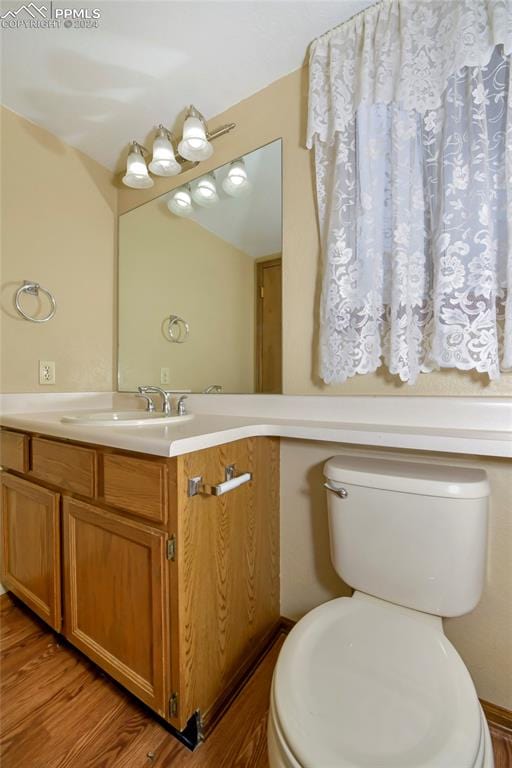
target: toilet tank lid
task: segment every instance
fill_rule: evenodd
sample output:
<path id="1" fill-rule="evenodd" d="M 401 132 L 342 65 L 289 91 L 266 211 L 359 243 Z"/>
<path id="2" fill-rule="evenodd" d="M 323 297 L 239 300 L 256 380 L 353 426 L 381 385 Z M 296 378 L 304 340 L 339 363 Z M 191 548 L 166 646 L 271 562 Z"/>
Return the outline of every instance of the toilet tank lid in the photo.
<path id="1" fill-rule="evenodd" d="M 485 471 L 477 468 L 467 468 L 451 465 L 403 461 L 362 457 L 334 456 L 325 463 L 324 468 L 325 477 L 337 483 L 343 483 L 371 488 L 407 493 L 440 497 L 473 499 L 487 497 L 491 493 Z"/>

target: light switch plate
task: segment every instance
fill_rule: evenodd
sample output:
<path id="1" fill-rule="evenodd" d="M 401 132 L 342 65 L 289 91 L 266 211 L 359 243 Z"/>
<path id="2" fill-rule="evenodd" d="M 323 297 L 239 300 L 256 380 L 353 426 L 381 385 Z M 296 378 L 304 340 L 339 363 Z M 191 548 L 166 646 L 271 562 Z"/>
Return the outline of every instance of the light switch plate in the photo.
<path id="1" fill-rule="evenodd" d="M 167 367 L 162 367 L 160 373 L 160 383 L 163 384 L 169 384 L 170 382 L 170 369 Z"/>
<path id="2" fill-rule="evenodd" d="M 56 380 L 55 375 L 55 362 L 51 361 L 39 360 L 39 384 L 44 385 L 54 385 Z"/>

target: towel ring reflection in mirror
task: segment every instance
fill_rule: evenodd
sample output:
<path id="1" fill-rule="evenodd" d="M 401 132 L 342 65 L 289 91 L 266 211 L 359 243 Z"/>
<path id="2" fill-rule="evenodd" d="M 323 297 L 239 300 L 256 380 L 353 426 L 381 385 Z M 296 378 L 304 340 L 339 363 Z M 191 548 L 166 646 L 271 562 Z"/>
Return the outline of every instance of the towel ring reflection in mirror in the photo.
<path id="1" fill-rule="evenodd" d="M 18 312 L 23 318 L 29 321 L 37 323 L 44 323 L 52 319 L 56 311 L 56 302 L 51 292 L 35 282 L 25 280 L 22 285 L 17 291 L 15 297 L 15 305 Z M 34 317 L 26 313 L 21 306 L 21 300 L 22 294 L 26 293 L 35 296 L 39 296 L 39 292 L 43 293 L 47 297 L 50 304 L 50 311 L 45 317 L 41 318 Z"/>
<path id="2" fill-rule="evenodd" d="M 181 317 L 177 315 L 170 315 L 168 320 L 167 331 L 166 333 L 168 340 L 174 343 L 184 343 L 187 339 L 189 335 L 189 324 Z"/>

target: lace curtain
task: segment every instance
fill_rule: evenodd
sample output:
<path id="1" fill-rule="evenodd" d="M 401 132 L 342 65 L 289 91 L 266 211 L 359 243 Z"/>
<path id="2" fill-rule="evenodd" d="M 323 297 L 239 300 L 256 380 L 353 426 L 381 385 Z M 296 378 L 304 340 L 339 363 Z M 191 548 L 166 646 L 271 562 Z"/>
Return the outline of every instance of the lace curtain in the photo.
<path id="1" fill-rule="evenodd" d="M 402 380 L 414 383 L 419 373 L 447 367 L 484 372 L 496 380 L 501 370 L 512 367 L 512 99 L 510 55 L 512 48 L 512 7 L 506 0 L 386 0 L 316 41 L 311 50 L 308 146 L 314 146 L 324 269 L 321 308 L 320 374 L 326 383 L 342 382 L 354 374 L 374 371 L 383 363 Z"/>

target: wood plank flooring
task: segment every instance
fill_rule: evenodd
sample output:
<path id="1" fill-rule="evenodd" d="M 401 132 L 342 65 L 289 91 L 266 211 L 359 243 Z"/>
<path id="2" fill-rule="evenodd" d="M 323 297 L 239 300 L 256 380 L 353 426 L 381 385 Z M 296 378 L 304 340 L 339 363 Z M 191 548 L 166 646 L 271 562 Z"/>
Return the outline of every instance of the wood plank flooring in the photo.
<path id="1" fill-rule="evenodd" d="M 493 744 L 495 763 L 495 768 L 512 768 L 512 732 L 509 732 L 500 727 L 495 727 L 491 726 L 490 728 Z"/>
<path id="2" fill-rule="evenodd" d="M 0 765 L 5 768 L 162 768 L 269 768 L 266 753 L 266 722 L 272 673 L 283 638 L 278 640 L 205 743 L 192 753 L 169 734 L 127 695 L 82 656 L 59 642 L 59 637 L 52 632 L 29 611 L 5 595 L 0 598 Z M 512 768 L 512 734 L 492 729 L 496 768 Z"/>
<path id="3" fill-rule="evenodd" d="M 60 643 L 59 638 L 23 606 L 5 595 L 0 598 L 0 765 L 4 768 L 175 768 L 269 768 L 266 753 L 266 721 L 272 673 L 283 638 L 278 640 L 206 742 L 192 753 L 174 738 L 129 696 L 116 686 L 91 663 L 68 646 Z"/>

